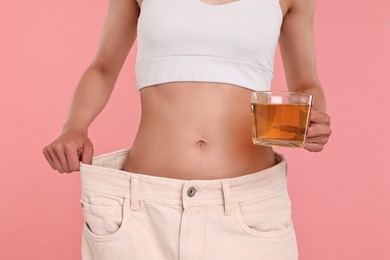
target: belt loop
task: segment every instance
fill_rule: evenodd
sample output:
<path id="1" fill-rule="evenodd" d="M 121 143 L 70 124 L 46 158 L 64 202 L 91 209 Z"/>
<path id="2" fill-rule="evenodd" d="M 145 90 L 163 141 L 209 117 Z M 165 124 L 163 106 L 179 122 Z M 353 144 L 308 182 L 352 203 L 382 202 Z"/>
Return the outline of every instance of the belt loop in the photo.
<path id="1" fill-rule="evenodd" d="M 222 185 L 224 200 L 224 212 L 226 216 L 231 215 L 231 207 L 232 209 L 231 199 L 230 186 L 229 182 L 225 180 L 226 181 L 222 181 Z"/>
<path id="2" fill-rule="evenodd" d="M 133 210 L 138 210 L 139 208 L 139 176 L 134 174 L 131 178 L 130 197 L 130 208 Z"/>

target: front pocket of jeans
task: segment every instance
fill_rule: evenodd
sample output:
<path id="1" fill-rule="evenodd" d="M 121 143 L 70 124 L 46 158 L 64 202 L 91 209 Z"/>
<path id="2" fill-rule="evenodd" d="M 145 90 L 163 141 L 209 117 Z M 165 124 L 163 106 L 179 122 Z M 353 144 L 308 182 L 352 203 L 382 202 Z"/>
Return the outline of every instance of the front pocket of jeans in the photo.
<path id="1" fill-rule="evenodd" d="M 268 196 L 257 198 L 251 200 L 234 203 L 234 214 L 241 230 L 250 235 L 259 236 L 278 236 L 289 232 L 293 230 L 293 226 L 291 218 L 291 202 L 287 190 L 284 190 Z"/>
<path id="2" fill-rule="evenodd" d="M 108 239 L 116 237 L 121 231 L 126 223 L 126 212 L 125 205 L 127 199 L 120 197 L 94 192 L 83 190 L 83 195 L 80 202 L 83 209 L 85 226 L 85 232 L 92 237 L 98 239 Z"/>

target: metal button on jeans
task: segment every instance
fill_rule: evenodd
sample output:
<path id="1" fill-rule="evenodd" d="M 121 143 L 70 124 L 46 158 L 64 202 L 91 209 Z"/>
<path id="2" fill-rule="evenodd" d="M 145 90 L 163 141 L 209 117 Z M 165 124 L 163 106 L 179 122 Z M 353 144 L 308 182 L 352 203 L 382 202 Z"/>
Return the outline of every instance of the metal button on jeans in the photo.
<path id="1" fill-rule="evenodd" d="M 193 187 L 192 187 L 187 190 L 187 194 L 189 197 L 193 197 L 195 195 L 196 191 L 197 190 Z"/>

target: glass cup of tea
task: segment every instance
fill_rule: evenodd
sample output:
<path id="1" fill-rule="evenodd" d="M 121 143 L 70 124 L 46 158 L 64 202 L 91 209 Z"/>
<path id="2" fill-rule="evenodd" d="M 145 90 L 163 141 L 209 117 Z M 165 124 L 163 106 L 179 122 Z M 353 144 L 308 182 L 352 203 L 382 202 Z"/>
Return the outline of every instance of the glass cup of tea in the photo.
<path id="1" fill-rule="evenodd" d="M 254 91 L 251 95 L 252 134 L 252 140 L 254 144 L 276 147 L 304 147 L 309 121 L 310 113 L 313 101 L 313 96 L 311 95 L 296 92 L 282 91 Z"/>

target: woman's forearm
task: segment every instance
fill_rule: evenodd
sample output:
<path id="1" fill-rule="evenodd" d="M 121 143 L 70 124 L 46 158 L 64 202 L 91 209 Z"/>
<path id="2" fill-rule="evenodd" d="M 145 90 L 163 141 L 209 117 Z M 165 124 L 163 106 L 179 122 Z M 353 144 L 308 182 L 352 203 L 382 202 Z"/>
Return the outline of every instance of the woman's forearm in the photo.
<path id="1" fill-rule="evenodd" d="M 109 99 L 116 81 L 116 77 L 111 76 L 104 72 L 104 70 L 98 66 L 90 66 L 82 76 L 74 93 L 70 107 L 68 117 L 63 126 L 62 133 L 72 130 L 83 131 L 81 132 L 87 133 L 89 125 L 90 125 L 103 109 L 107 103 Z"/>

